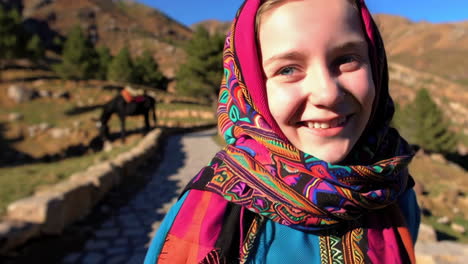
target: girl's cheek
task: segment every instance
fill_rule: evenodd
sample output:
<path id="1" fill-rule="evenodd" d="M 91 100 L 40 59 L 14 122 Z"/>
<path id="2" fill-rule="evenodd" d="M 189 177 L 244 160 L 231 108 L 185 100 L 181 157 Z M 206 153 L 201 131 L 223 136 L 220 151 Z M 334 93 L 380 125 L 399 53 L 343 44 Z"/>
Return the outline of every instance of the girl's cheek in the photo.
<path id="1" fill-rule="evenodd" d="M 297 93 L 295 88 L 293 84 L 274 80 L 270 80 L 272 81 L 267 81 L 267 93 L 269 93 L 270 94 L 272 98 L 274 98 L 279 101 L 287 101 L 295 97 L 296 92 Z"/>
<path id="2" fill-rule="evenodd" d="M 275 119 L 282 119 L 293 114 L 291 110 L 297 108 L 297 104 L 299 101 L 300 95 L 298 91 L 296 86 L 291 84 L 271 81 L 267 81 L 267 95 L 269 107 L 271 113 Z M 275 120 L 279 123 L 286 120 Z"/>

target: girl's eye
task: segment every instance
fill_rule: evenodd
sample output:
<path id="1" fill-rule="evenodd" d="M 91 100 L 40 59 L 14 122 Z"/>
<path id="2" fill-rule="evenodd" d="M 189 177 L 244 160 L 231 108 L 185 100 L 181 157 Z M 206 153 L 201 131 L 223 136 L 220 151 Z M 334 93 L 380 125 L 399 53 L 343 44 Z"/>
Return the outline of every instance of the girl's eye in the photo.
<path id="1" fill-rule="evenodd" d="M 290 66 L 282 68 L 279 72 L 279 75 L 291 75 L 295 72 L 295 68 Z"/>
<path id="2" fill-rule="evenodd" d="M 342 64 L 351 63 L 355 61 L 357 61 L 355 60 L 357 59 L 352 56 L 345 56 L 343 57 L 338 60 L 339 64 Z"/>

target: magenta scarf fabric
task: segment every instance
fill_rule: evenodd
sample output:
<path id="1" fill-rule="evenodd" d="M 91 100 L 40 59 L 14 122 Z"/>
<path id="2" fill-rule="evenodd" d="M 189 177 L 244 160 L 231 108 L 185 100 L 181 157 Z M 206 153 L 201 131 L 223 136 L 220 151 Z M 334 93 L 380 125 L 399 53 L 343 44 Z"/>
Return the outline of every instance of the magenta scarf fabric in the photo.
<path id="1" fill-rule="evenodd" d="M 245 234 L 243 232 L 239 249 L 240 264 L 247 260 L 263 221 L 268 219 L 298 230 L 320 234 L 322 260 L 326 259 L 338 244 L 343 248 L 352 248 L 350 257 L 344 253 L 341 257 L 348 260 L 342 263 L 357 263 L 366 256 L 373 263 L 386 263 L 387 257 L 397 259 L 396 263 L 414 262 L 414 254 L 408 230 L 395 203 L 400 194 L 412 186 L 406 167 L 414 154 L 409 146 L 389 124 L 394 112 L 392 100 L 388 93 L 388 73 L 385 52 L 380 35 L 363 1 L 359 1 L 360 13 L 368 42 L 374 81 L 377 90 L 372 116 L 366 129 L 344 165 L 330 164 L 298 150 L 285 138 L 268 110 L 265 82 L 260 64 L 255 31 L 255 16 L 261 0 L 247 0 L 241 8 L 226 39 L 224 53 L 224 77 L 221 87 L 218 105 L 218 128 L 228 144 L 189 184 L 189 188 L 203 197 L 203 193 L 216 194 L 223 198 L 216 206 L 208 203 L 219 211 L 233 204 L 256 215 Z M 203 244 L 203 252 L 210 252 L 202 263 L 223 263 L 223 245 L 200 243 L 196 250 Z M 194 210 L 208 216 L 207 207 L 202 210 L 193 205 L 184 209 L 183 213 L 194 214 Z M 166 242 L 164 253 L 169 255 L 178 245 L 174 242 Z M 201 230 L 205 225 L 199 223 L 187 226 L 192 230 Z M 340 236 L 326 235 L 329 230 L 344 230 Z M 226 222 L 240 223 L 243 227 L 244 219 L 242 213 L 237 220 Z M 220 235 L 219 226 L 212 226 Z M 183 241 L 180 237 L 171 241 Z M 205 255 L 198 252 L 193 255 Z M 334 259 L 329 259 L 332 264 Z"/>

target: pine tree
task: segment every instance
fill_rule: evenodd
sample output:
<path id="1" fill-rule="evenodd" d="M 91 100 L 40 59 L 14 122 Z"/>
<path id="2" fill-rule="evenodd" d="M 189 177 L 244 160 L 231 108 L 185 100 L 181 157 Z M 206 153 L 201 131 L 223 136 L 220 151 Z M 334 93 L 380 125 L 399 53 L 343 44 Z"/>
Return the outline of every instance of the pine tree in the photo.
<path id="1" fill-rule="evenodd" d="M 457 139 L 456 134 L 449 130 L 450 121 L 446 120 L 442 112 L 432 99 L 428 91 L 423 88 L 418 91 L 414 101 L 398 112 L 397 113 L 395 122 L 397 123 L 397 127 L 401 129 L 402 133 L 408 140 L 410 142 L 418 145 L 424 149 L 430 151 L 444 153 L 449 153 L 455 150 Z"/>
<path id="2" fill-rule="evenodd" d="M 223 35 L 217 34 L 210 36 L 207 30 L 202 27 L 198 27 L 194 33 L 193 37 L 186 46 L 186 51 L 188 56 L 186 64 L 182 65 L 176 75 L 177 85 L 176 89 L 180 94 L 192 96 L 207 97 L 216 98 L 223 72 L 222 57 L 224 39 Z"/>
<path id="3" fill-rule="evenodd" d="M 151 86 L 164 90 L 167 80 L 164 76 L 159 70 L 159 67 L 149 51 L 145 51 L 144 53 L 135 60 L 134 73 L 134 82 L 140 84 Z"/>
<path id="4" fill-rule="evenodd" d="M 112 61 L 113 58 L 108 47 L 104 46 L 99 46 L 101 47 L 96 48 L 97 60 L 99 60 L 95 63 L 97 64 L 95 75 L 96 78 L 102 80 L 106 80 L 107 78 L 107 74 L 109 66 Z"/>
<path id="5" fill-rule="evenodd" d="M 11 59 L 21 56 L 24 51 L 24 32 L 22 26 L 22 19 L 20 14 L 17 9 L 5 10 L 0 4 L 0 60 Z"/>
<path id="6" fill-rule="evenodd" d="M 115 82 L 126 83 L 132 82 L 134 77 L 133 68 L 133 64 L 128 48 L 124 46 L 119 52 L 112 60 L 110 64 L 108 70 L 107 75 L 107 79 Z"/>
<path id="7" fill-rule="evenodd" d="M 94 49 L 91 43 L 84 35 L 80 27 L 78 26 L 74 26 L 68 35 L 64 45 L 62 57 L 62 63 L 57 65 L 54 67 L 57 73 L 64 79 L 86 79 L 91 77 L 95 68 L 95 57 L 96 57 Z"/>
<path id="8" fill-rule="evenodd" d="M 32 36 L 32 37 L 28 42 L 26 48 L 28 55 L 29 58 L 33 61 L 38 61 L 39 59 L 44 57 L 45 51 L 40 39 L 38 35 L 36 34 Z"/>

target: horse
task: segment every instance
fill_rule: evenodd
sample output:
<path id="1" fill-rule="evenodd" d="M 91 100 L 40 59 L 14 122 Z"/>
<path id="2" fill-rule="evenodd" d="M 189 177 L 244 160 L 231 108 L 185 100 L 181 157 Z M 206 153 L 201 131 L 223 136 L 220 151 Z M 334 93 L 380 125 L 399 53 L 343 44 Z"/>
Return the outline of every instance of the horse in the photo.
<path id="1" fill-rule="evenodd" d="M 103 105 L 103 110 L 98 123 L 98 127 L 100 128 L 100 135 L 103 140 L 109 139 L 109 131 L 108 122 L 112 115 L 112 114 L 116 113 L 120 119 L 121 129 L 120 138 L 124 143 L 126 135 L 125 120 L 126 116 L 144 115 L 145 134 L 150 130 L 149 115 L 151 110 L 155 127 L 157 121 L 155 111 L 156 102 L 154 98 L 146 94 L 136 97 L 139 100 L 131 100 L 133 101 L 126 100 L 122 94 L 117 95 L 107 103 Z"/>

